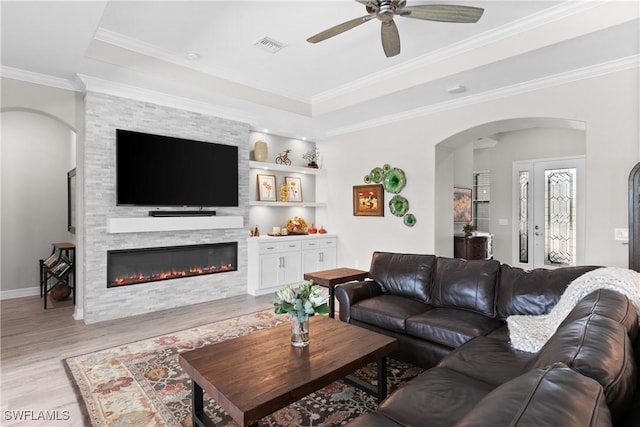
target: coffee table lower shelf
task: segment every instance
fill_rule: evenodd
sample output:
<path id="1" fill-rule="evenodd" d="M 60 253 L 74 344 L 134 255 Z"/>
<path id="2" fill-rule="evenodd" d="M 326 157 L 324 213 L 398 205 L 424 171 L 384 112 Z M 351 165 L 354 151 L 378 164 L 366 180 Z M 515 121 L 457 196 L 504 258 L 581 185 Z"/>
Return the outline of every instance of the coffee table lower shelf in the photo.
<path id="1" fill-rule="evenodd" d="M 204 410 L 203 391 L 213 399 L 242 427 L 257 426 L 258 420 L 338 380 L 342 379 L 377 397 L 379 402 L 387 396 L 387 357 L 399 346 L 396 339 L 326 317 L 311 317 L 311 344 L 305 348 L 295 348 L 290 345 L 290 326 L 286 325 L 253 333 L 245 336 L 209 345 L 199 349 L 183 353 L 179 357 L 180 364 L 191 377 L 193 397 L 192 410 L 193 427 L 216 427 Z M 378 369 L 377 387 L 351 375 L 354 371 L 375 361 Z"/>

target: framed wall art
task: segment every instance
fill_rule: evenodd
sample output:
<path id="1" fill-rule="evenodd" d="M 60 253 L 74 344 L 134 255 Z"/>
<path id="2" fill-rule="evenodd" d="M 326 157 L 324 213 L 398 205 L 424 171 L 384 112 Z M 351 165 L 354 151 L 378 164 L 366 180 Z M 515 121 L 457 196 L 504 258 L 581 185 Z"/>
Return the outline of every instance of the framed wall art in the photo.
<path id="1" fill-rule="evenodd" d="M 257 174 L 258 196 L 258 201 L 276 201 L 276 179 L 275 175 L 265 174 Z"/>
<path id="2" fill-rule="evenodd" d="M 462 188 L 454 187 L 453 202 L 454 219 L 454 223 L 467 223 L 471 222 L 472 218 L 472 190 L 469 188 Z"/>
<path id="3" fill-rule="evenodd" d="M 384 216 L 384 190 L 382 184 L 377 184 L 373 185 L 359 185 L 353 186 L 353 216 Z"/>
<path id="4" fill-rule="evenodd" d="M 288 188 L 288 202 L 303 202 L 302 193 L 302 185 L 301 178 L 297 177 L 293 177 L 285 176 L 285 183 Z"/>

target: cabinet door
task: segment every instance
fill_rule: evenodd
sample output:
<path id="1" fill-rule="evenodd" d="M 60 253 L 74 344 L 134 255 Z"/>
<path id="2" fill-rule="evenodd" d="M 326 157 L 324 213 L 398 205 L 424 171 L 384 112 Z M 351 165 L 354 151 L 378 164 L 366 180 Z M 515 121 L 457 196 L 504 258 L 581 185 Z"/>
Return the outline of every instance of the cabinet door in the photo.
<path id="1" fill-rule="evenodd" d="M 315 249 L 313 250 L 307 250 L 303 251 L 302 256 L 302 270 L 303 274 L 313 272 L 320 271 L 321 269 L 319 266 L 319 254 L 320 250 Z"/>
<path id="2" fill-rule="evenodd" d="M 278 286 L 280 283 L 280 273 L 282 262 L 281 258 L 283 254 L 279 254 L 264 254 L 259 257 L 259 283 L 258 288 L 268 288 Z"/>
<path id="3" fill-rule="evenodd" d="M 296 283 L 302 281 L 301 264 L 301 253 L 299 252 L 280 253 L 281 259 L 281 266 L 279 274 L 279 285 L 286 285 Z"/>
<path id="4" fill-rule="evenodd" d="M 334 247 L 326 247 L 321 250 L 319 260 L 320 258 L 320 270 L 324 270 L 335 269 L 337 265 L 337 249 Z"/>
<path id="5" fill-rule="evenodd" d="M 323 249 L 308 250 L 304 251 L 302 260 L 303 268 L 303 273 L 308 273 L 332 269 L 336 269 L 337 260 L 336 262 L 337 254 L 336 247 L 321 248 Z"/>

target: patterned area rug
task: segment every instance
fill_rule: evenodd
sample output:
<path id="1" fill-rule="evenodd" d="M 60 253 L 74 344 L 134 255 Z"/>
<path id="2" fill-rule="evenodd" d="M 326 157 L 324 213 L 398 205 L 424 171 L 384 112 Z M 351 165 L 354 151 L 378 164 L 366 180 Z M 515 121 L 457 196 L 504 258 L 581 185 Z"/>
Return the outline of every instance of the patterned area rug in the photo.
<path id="1" fill-rule="evenodd" d="M 288 316 L 277 316 L 268 310 L 170 334 L 71 358 L 65 360 L 67 371 L 81 402 L 86 410 L 87 422 L 94 426 L 137 426 L 191 426 L 191 381 L 178 362 L 179 353 L 289 322 Z M 259 421 L 259 426 L 306 426 L 323 427 L 343 425 L 359 415 L 376 409 L 377 403 L 375 398 L 341 381 L 338 381 Z M 422 370 L 406 363 L 390 360 L 388 371 L 389 391 L 394 390 L 401 384 L 419 374 Z M 205 394 L 205 410 L 217 426 L 238 426 L 218 405 Z M 376 384 L 376 365 L 372 364 L 361 369 L 355 374 L 372 383 Z"/>

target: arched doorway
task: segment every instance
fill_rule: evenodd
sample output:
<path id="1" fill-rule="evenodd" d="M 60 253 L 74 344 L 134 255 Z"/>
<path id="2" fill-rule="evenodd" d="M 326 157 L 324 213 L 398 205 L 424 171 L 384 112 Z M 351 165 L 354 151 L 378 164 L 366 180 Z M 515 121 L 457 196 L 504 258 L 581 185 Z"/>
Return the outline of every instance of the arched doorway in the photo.
<path id="1" fill-rule="evenodd" d="M 67 172 L 75 167 L 76 133 L 69 125 L 50 115 L 39 111 L 13 109 L 2 111 L 2 145 L 1 152 L 2 174 L 1 187 L 2 201 L 0 206 L 2 246 L 0 254 L 0 264 L 2 268 L 1 286 L 3 298 L 39 294 L 39 275 L 36 267 L 39 259 L 50 255 L 51 243 L 69 241 L 71 237 L 67 230 Z"/>
<path id="2" fill-rule="evenodd" d="M 451 196 L 453 187 L 473 187 L 474 171 L 489 171 L 491 178 L 491 191 L 489 227 L 493 238 L 493 257 L 504 263 L 513 264 L 513 242 L 518 233 L 514 223 L 514 200 L 513 163 L 516 161 L 545 159 L 572 156 L 584 156 L 586 152 L 585 126 L 583 122 L 572 120 L 552 118 L 517 118 L 490 122 L 464 130 L 440 142 L 436 147 L 436 184 L 435 241 L 436 253 L 445 256 L 453 256 L 453 234 L 459 232 L 451 218 Z"/>

